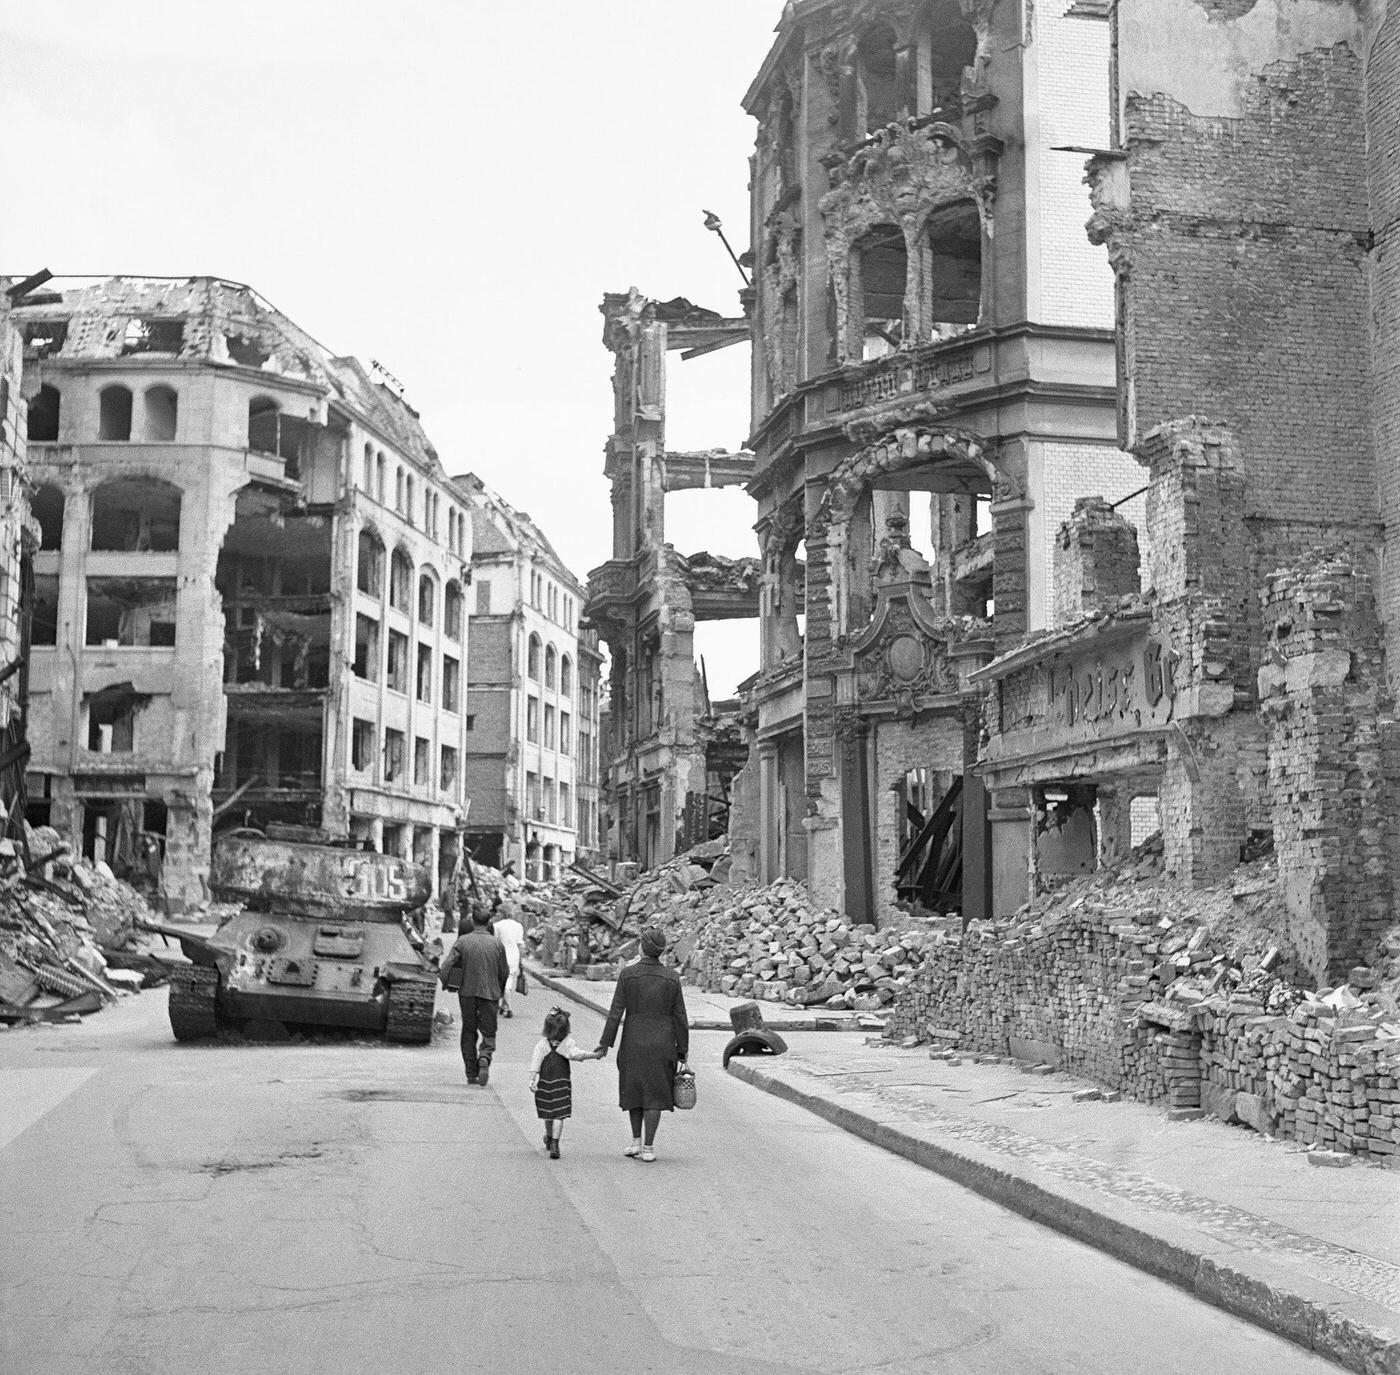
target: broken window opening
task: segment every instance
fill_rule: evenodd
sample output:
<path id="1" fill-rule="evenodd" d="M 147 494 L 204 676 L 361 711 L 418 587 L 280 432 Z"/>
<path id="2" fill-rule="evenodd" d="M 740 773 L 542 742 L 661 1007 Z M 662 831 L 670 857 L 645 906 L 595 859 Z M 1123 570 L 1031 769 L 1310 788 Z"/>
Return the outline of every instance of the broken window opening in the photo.
<path id="1" fill-rule="evenodd" d="M 383 583 L 384 545 L 372 529 L 365 527 L 359 533 L 357 551 L 357 590 L 371 597 L 382 597 Z"/>
<path id="2" fill-rule="evenodd" d="M 411 587 L 413 578 L 411 561 L 403 548 L 395 548 L 391 560 L 389 591 L 389 603 L 392 608 L 406 613 L 410 612 Z"/>
<path id="3" fill-rule="evenodd" d="M 27 437 L 30 442 L 41 443 L 58 442 L 61 402 L 61 395 L 58 389 L 49 384 L 43 384 L 29 403 L 27 411 Z"/>
<path id="4" fill-rule="evenodd" d="M 31 648 L 55 646 L 57 641 L 59 578 L 57 574 L 34 574 L 30 637 Z"/>
<path id="5" fill-rule="evenodd" d="M 571 718 L 569 712 L 561 711 L 559 719 L 559 749 L 561 753 L 567 754 L 571 747 Z"/>
<path id="6" fill-rule="evenodd" d="M 450 656 L 443 656 L 442 702 L 443 709 L 455 713 L 459 711 L 460 682 L 460 665 L 458 660 Z"/>
<path id="7" fill-rule="evenodd" d="M 861 358 L 866 359 L 880 358 L 899 348 L 903 342 L 908 256 L 903 231 L 897 226 L 883 223 L 866 232 L 857 242 L 854 249 L 854 265 L 857 277 L 851 297 L 861 302 Z"/>
<path id="8" fill-rule="evenodd" d="M 89 578 L 86 585 L 87 597 L 85 643 L 90 646 L 115 647 L 174 647 L 176 639 L 176 604 L 177 586 L 175 578 L 130 579 L 112 578 Z"/>
<path id="9" fill-rule="evenodd" d="M 257 369 L 263 368 L 270 359 L 270 352 L 262 347 L 256 339 L 237 334 L 225 333 L 225 341 L 230 359 L 238 365 Z"/>
<path id="10" fill-rule="evenodd" d="M 24 348 L 27 355 L 40 360 L 51 357 L 63 350 L 68 330 L 68 322 L 64 320 L 37 320 L 26 323 L 24 333 Z"/>
<path id="11" fill-rule="evenodd" d="M 417 648 L 415 695 L 417 700 L 424 703 L 431 703 L 432 665 L 433 657 L 431 647 L 421 643 Z"/>
<path id="12" fill-rule="evenodd" d="M 51 484 L 45 484 L 38 489 L 31 500 L 31 511 L 40 526 L 40 552 L 61 550 L 62 542 L 65 499 L 61 489 Z"/>
<path id="13" fill-rule="evenodd" d="M 355 651 L 353 670 L 355 676 L 365 681 L 378 682 L 380 661 L 379 622 L 373 618 L 357 613 Z"/>
<path id="14" fill-rule="evenodd" d="M 556 746 L 556 708 L 550 704 L 546 704 L 544 708 L 544 738 L 543 743 L 545 748 L 553 750 Z"/>
<path id="15" fill-rule="evenodd" d="M 555 690 L 557 685 L 557 656 L 555 648 L 551 645 L 545 651 L 544 684 L 546 689 Z"/>
<path id="16" fill-rule="evenodd" d="M 403 514 L 406 521 L 410 526 L 414 525 L 415 485 L 415 477 L 410 473 L 405 475 L 405 496 Z"/>
<path id="17" fill-rule="evenodd" d="M 299 477 L 305 461 L 310 455 L 311 438 L 309 421 L 284 413 L 273 398 L 261 396 L 250 399 L 248 419 L 248 447 L 250 451 L 279 457 L 284 463 L 286 476 L 294 479 Z"/>
<path id="18" fill-rule="evenodd" d="M 962 910 L 962 835 L 963 777 L 919 766 L 909 770 L 892 786 L 897 798 L 899 821 L 899 856 L 894 876 L 896 893 L 901 900 L 920 905 L 933 913 Z"/>
<path id="19" fill-rule="evenodd" d="M 953 337 L 976 325 L 980 315 L 982 262 L 982 230 L 977 208 L 971 200 L 936 209 L 928 218 L 926 233 L 928 256 L 924 314 L 928 324 L 928 337 L 935 340 Z"/>
<path id="20" fill-rule="evenodd" d="M 387 684 L 390 689 L 399 693 L 408 694 L 408 650 L 409 642 L 407 636 L 395 630 L 390 630 L 388 636 L 388 663 Z"/>
<path id="21" fill-rule="evenodd" d="M 405 770 L 405 754 L 406 738 L 403 732 L 389 727 L 385 732 L 384 751 L 384 782 L 400 781 L 403 777 Z M 386 827 L 386 846 L 388 828 Z"/>
<path id="22" fill-rule="evenodd" d="M 568 655 L 563 654 L 560 661 L 560 670 L 559 689 L 561 696 L 572 699 L 573 691 L 573 672 L 572 661 Z"/>
<path id="23" fill-rule="evenodd" d="M 363 454 L 362 477 L 361 483 L 362 489 L 367 495 L 373 495 L 374 471 L 374 463 L 372 445 L 365 444 Z"/>
<path id="24" fill-rule="evenodd" d="M 527 699 L 526 724 L 526 738 L 528 743 L 539 743 L 539 699 L 530 695 Z"/>
<path id="25" fill-rule="evenodd" d="M 184 325 L 181 320 L 169 320 L 142 318 L 133 318 L 127 322 L 121 350 L 123 356 L 148 353 L 178 354 L 182 350 Z"/>
<path id="26" fill-rule="evenodd" d="M 92 521 L 91 550 L 101 552 L 176 552 L 179 547 L 182 494 L 179 488 L 161 479 L 141 477 L 112 479 L 94 490 L 91 501 Z"/>
<path id="27" fill-rule="evenodd" d="M 930 83 L 929 107 L 936 110 L 956 99 L 960 93 L 964 70 L 976 64 L 977 38 L 975 29 L 966 21 L 956 0 L 940 0 L 932 9 L 927 27 L 928 59 L 927 69 Z"/>
<path id="28" fill-rule="evenodd" d="M 394 510 L 402 516 L 404 508 L 405 474 L 400 464 L 395 471 L 395 497 Z"/>
<path id="29" fill-rule="evenodd" d="M 132 411 L 132 394 L 129 388 L 119 385 L 113 385 L 102 389 L 99 395 L 99 440 L 106 442 L 125 442 L 131 439 Z"/>
<path id="30" fill-rule="evenodd" d="M 418 588 L 418 619 L 420 623 L 430 626 L 434 625 L 436 610 L 436 580 L 433 574 L 426 571 L 420 574 Z"/>
<path id="31" fill-rule="evenodd" d="M 276 455 L 278 448 L 278 420 L 280 409 L 276 401 L 261 395 L 250 400 L 248 410 L 248 447 L 250 451 Z"/>
<path id="32" fill-rule="evenodd" d="M 351 754 L 351 765 L 356 771 L 363 772 L 373 768 L 375 730 L 373 722 L 355 717 L 352 721 Z"/>
<path id="33" fill-rule="evenodd" d="M 375 464 L 375 497 L 379 504 L 383 505 L 385 501 L 386 489 L 386 461 L 383 452 L 379 451 L 376 455 Z"/>
<path id="34" fill-rule="evenodd" d="M 138 711 L 149 699 L 135 694 L 129 682 L 84 697 L 83 707 L 87 720 L 87 749 L 102 754 L 124 754 L 134 752 L 136 718 Z"/>
<path id="35" fill-rule="evenodd" d="M 908 112 L 900 91 L 897 75 L 896 36 L 891 26 L 880 24 L 867 30 L 859 41 L 857 53 L 860 84 L 860 97 L 864 131 L 872 133 L 905 116 Z"/>
<path id="36" fill-rule="evenodd" d="M 422 737 L 416 737 L 414 748 L 414 786 L 426 787 L 431 785 L 430 760 L 430 741 Z"/>
<path id="37" fill-rule="evenodd" d="M 534 634 L 529 637 L 527 652 L 527 675 L 530 680 L 539 683 L 541 676 L 541 668 L 540 664 L 542 645 L 538 636 Z"/>
<path id="38" fill-rule="evenodd" d="M 440 752 L 439 789 L 445 792 L 450 792 L 456 787 L 458 778 L 458 752 L 455 747 L 443 745 Z"/>
<path id="39" fill-rule="evenodd" d="M 148 442 L 172 442 L 176 439 L 178 408 L 178 395 L 174 389 L 164 384 L 147 388 L 143 396 L 144 415 L 142 439 Z"/>
<path id="40" fill-rule="evenodd" d="M 447 584 L 444 602 L 444 633 L 450 639 L 460 642 L 462 621 L 462 596 L 459 584 L 454 579 Z"/>

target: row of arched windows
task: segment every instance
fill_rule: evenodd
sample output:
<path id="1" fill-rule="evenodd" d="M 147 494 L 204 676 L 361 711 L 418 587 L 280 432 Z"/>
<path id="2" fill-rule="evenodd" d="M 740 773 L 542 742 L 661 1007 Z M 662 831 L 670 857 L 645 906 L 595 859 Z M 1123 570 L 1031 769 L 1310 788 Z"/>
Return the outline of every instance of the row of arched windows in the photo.
<path id="1" fill-rule="evenodd" d="M 159 478 L 134 476 L 111 479 L 91 491 L 90 549 L 100 552 L 176 552 L 179 547 L 182 494 L 179 488 Z M 31 510 L 40 527 L 40 552 L 62 549 L 65 503 L 64 493 L 56 486 L 47 483 L 39 488 L 31 500 Z"/>
<path id="2" fill-rule="evenodd" d="M 441 496 L 424 479 L 419 500 L 419 478 L 402 464 L 395 464 L 393 509 L 411 525 L 420 527 L 434 540 L 440 539 L 441 521 Z M 360 488 L 381 505 L 386 505 L 388 496 L 388 466 L 385 453 L 366 442 L 363 452 Z M 447 515 L 447 543 L 450 552 L 465 557 L 466 542 L 463 515 L 454 507 L 449 507 Z"/>
<path id="3" fill-rule="evenodd" d="M 358 536 L 356 583 L 358 590 L 368 597 L 383 596 L 385 572 L 385 546 L 375 531 L 365 526 Z M 412 559 L 402 547 L 396 547 L 388 560 L 388 599 L 391 607 L 410 615 L 414 613 L 415 607 L 410 604 L 414 585 Z M 416 616 L 420 624 L 434 626 L 438 612 L 438 575 L 431 569 L 425 568 L 418 575 L 416 593 Z M 448 637 L 460 641 L 462 633 L 463 598 L 459 582 L 454 579 L 448 581 L 442 600 L 443 630 Z"/>
<path id="4" fill-rule="evenodd" d="M 529 638 L 527 652 L 527 674 L 531 681 L 542 682 L 547 690 L 557 690 L 563 696 L 572 698 L 573 688 L 573 665 L 570 656 L 566 653 L 559 655 L 553 645 L 545 645 L 539 635 L 532 633 Z"/>

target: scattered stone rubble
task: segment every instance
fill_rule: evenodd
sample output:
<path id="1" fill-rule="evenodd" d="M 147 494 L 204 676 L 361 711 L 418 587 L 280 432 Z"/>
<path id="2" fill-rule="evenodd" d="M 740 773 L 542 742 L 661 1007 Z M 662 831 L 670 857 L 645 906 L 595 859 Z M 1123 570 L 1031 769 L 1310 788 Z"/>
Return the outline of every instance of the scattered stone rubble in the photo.
<path id="1" fill-rule="evenodd" d="M 108 867 L 70 858 L 53 829 L 43 828 L 26 832 L 27 850 L 12 840 L 0 841 L 0 1025 L 73 1019 L 94 1012 L 121 995 L 160 980 L 159 966 L 140 950 L 138 924 L 153 921 L 153 913 L 136 889 L 113 877 Z"/>

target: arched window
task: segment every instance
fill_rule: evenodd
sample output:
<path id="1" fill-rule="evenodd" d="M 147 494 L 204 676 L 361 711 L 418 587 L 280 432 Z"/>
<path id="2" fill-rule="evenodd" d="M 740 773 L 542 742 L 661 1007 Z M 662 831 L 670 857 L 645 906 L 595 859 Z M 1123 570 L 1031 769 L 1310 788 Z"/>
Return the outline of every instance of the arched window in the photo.
<path id="1" fill-rule="evenodd" d="M 156 478 L 130 477 L 115 479 L 99 486 L 92 494 L 92 551 L 173 552 L 179 549 L 181 491 L 177 486 Z"/>
<path id="2" fill-rule="evenodd" d="M 362 476 L 362 488 L 367 495 L 373 495 L 374 489 L 374 462 L 372 446 L 366 443 L 363 453 Z"/>
<path id="3" fill-rule="evenodd" d="M 250 399 L 248 413 L 248 447 L 251 451 L 268 454 L 278 454 L 278 426 L 279 408 L 276 401 L 264 396 Z"/>
<path id="4" fill-rule="evenodd" d="M 143 398 L 144 413 L 142 439 L 151 442 L 170 442 L 175 440 L 177 431 L 178 397 L 174 389 L 165 385 L 157 385 L 146 389 Z"/>
<path id="5" fill-rule="evenodd" d="M 462 594 L 458 581 L 452 580 L 447 583 L 444 600 L 444 632 L 449 638 L 460 642 L 462 626 Z"/>
<path id="6" fill-rule="evenodd" d="M 61 549 L 65 499 L 61 490 L 53 485 L 44 485 L 38 489 L 31 501 L 31 510 L 40 527 L 40 551 L 56 551 Z"/>
<path id="7" fill-rule="evenodd" d="M 396 468 L 395 491 L 395 510 L 402 515 L 404 508 L 405 474 L 400 464 Z"/>
<path id="8" fill-rule="evenodd" d="M 391 606 L 406 613 L 410 611 L 411 593 L 413 582 L 412 562 L 406 552 L 401 548 L 396 548 L 392 556 L 390 572 L 389 601 Z"/>
<path id="9" fill-rule="evenodd" d="M 435 622 L 436 604 L 436 579 L 431 572 L 425 571 L 420 574 L 418 588 L 418 619 L 420 623 L 431 626 Z"/>
<path id="10" fill-rule="evenodd" d="M 410 473 L 405 475 L 405 488 L 404 503 L 402 512 L 409 524 L 414 524 L 415 488 L 415 480 L 413 475 Z"/>
<path id="11" fill-rule="evenodd" d="M 927 223 L 928 266 L 925 275 L 927 291 L 924 312 L 928 337 L 938 339 L 961 333 L 978 322 L 981 288 L 981 222 L 973 201 L 963 201 L 934 211 Z"/>
<path id="12" fill-rule="evenodd" d="M 129 441 L 131 437 L 132 413 L 132 393 L 126 386 L 113 385 L 102 389 L 99 398 L 99 439 L 103 441 Z"/>
<path id="13" fill-rule="evenodd" d="M 932 108 L 938 108 L 959 94 L 964 70 L 976 62 L 977 38 L 975 30 L 965 19 L 957 0 L 939 0 L 932 10 L 928 27 L 929 63 Z"/>
<path id="14" fill-rule="evenodd" d="M 60 391 L 49 384 L 43 384 L 29 403 L 27 415 L 27 437 L 30 442 L 57 442 L 59 435 L 60 405 Z"/>
<path id="15" fill-rule="evenodd" d="M 573 673 L 572 662 L 568 654 L 561 655 L 560 667 L 559 691 L 562 696 L 572 698 L 573 688 Z"/>
<path id="16" fill-rule="evenodd" d="M 547 689 L 555 689 L 557 685 L 557 657 L 555 648 L 551 645 L 546 648 L 545 655 L 545 665 L 544 683 Z"/>
<path id="17" fill-rule="evenodd" d="M 359 534 L 357 550 L 357 587 L 360 592 L 376 597 L 382 595 L 383 577 L 384 545 L 372 529 L 362 528 Z"/>
<path id="18" fill-rule="evenodd" d="M 902 230 L 892 223 L 874 226 L 860 237 L 853 250 L 851 300 L 859 303 L 860 357 L 868 359 L 881 357 L 898 348 L 903 341 L 907 266 L 907 248 Z"/>
<path id="19" fill-rule="evenodd" d="M 896 34 L 888 25 L 878 24 L 867 30 L 860 40 L 858 47 L 860 90 L 866 132 L 873 132 L 895 121 L 908 113 L 906 103 L 901 97 L 897 73 L 896 50 Z"/>
<path id="20" fill-rule="evenodd" d="M 527 671 L 528 676 L 532 681 L 540 682 L 540 675 L 541 641 L 537 635 L 531 634 L 528 644 Z"/>
<path id="21" fill-rule="evenodd" d="M 385 457 L 382 451 L 378 451 L 376 455 L 375 486 L 375 498 L 382 506 L 385 502 L 386 490 L 386 464 Z"/>

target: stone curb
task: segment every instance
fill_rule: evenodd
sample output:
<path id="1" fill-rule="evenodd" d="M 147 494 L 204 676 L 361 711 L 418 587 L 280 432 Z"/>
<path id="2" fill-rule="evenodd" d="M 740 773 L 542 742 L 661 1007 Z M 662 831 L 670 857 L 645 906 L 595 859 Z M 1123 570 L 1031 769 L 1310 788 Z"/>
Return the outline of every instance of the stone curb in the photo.
<path id="1" fill-rule="evenodd" d="M 1216 1240 L 1188 1222 L 1171 1219 L 1085 1189 L 1079 1190 L 1036 1169 L 966 1142 L 954 1146 L 922 1136 L 797 1087 L 763 1070 L 753 1061 L 735 1057 L 727 1072 L 743 1081 L 805 1109 L 859 1137 L 933 1171 L 1032 1220 L 1051 1227 L 1337 1363 L 1358 1375 L 1400 1375 L 1400 1334 L 1375 1320 L 1386 1311 L 1357 1300 L 1339 1299 L 1338 1291 L 1319 1281 L 1313 1283 L 1262 1256 Z"/>
<path id="2" fill-rule="evenodd" d="M 769 1028 L 777 1033 L 804 1031 L 863 1031 L 854 1018 L 840 1019 L 834 1018 L 808 1018 L 784 1021 Z M 577 991 L 529 966 L 521 965 L 527 973 L 545 987 L 606 1017 L 610 1007 L 586 997 Z M 733 1032 L 732 1024 L 727 1020 L 691 1018 L 689 1022 L 690 1029 L 698 1031 L 718 1031 Z"/>

